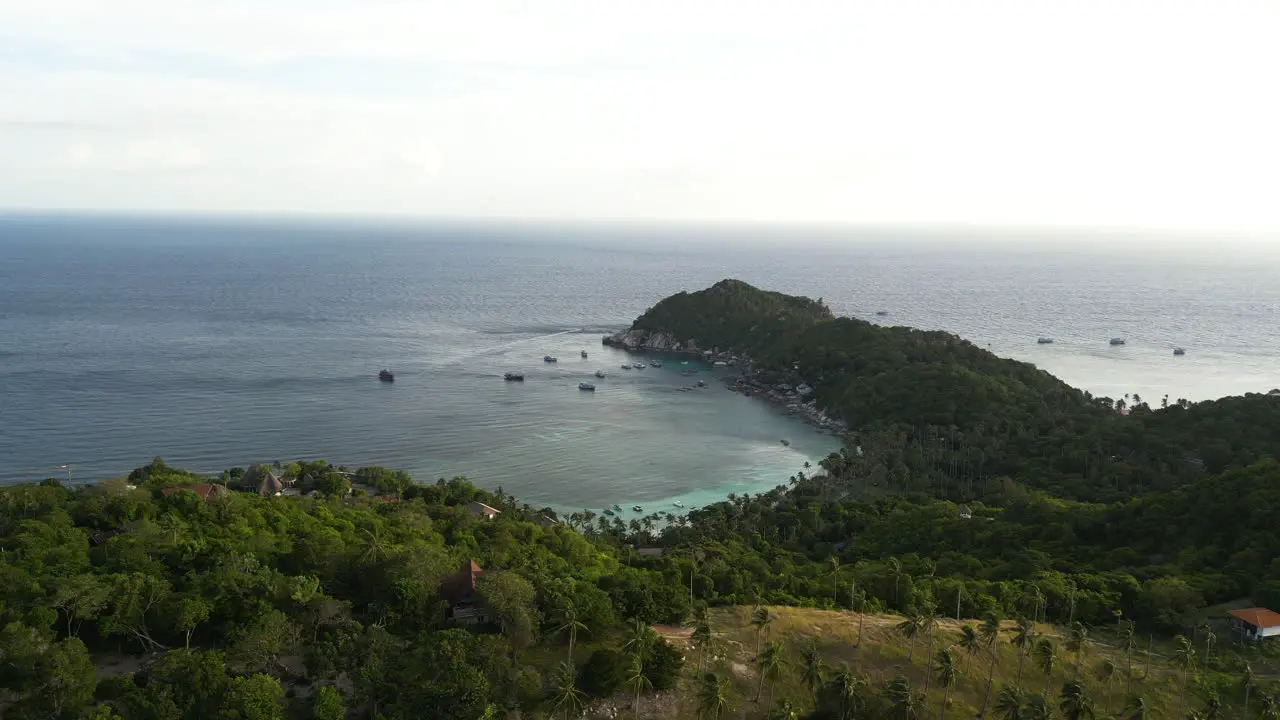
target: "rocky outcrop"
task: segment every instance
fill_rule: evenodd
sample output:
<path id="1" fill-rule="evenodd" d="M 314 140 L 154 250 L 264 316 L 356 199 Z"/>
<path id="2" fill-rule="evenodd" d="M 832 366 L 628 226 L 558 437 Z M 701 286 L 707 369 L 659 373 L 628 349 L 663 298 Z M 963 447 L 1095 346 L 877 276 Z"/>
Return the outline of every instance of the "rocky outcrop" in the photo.
<path id="1" fill-rule="evenodd" d="M 629 350 L 647 350 L 667 352 L 698 352 L 699 348 L 695 340 L 679 341 L 670 333 L 659 333 L 636 329 L 632 329 L 604 337 L 601 342 L 605 345 L 619 347 Z"/>

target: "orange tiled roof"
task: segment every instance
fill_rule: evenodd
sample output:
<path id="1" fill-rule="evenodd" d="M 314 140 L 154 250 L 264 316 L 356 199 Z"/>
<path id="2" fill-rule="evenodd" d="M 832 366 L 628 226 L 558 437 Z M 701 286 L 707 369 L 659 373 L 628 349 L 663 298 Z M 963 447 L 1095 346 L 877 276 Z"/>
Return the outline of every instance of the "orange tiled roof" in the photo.
<path id="1" fill-rule="evenodd" d="M 1265 608 L 1247 608 L 1249 609 L 1229 610 L 1228 614 L 1253 626 L 1259 628 L 1263 628 L 1280 627 L 1280 614 Z"/>

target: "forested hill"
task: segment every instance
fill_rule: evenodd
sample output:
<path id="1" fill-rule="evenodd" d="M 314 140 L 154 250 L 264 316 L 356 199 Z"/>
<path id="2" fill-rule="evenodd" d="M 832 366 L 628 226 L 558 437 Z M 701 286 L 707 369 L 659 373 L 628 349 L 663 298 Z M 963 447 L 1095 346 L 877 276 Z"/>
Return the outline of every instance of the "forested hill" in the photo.
<path id="1" fill-rule="evenodd" d="M 1073 500 L 1105 501 L 1180 485 L 1227 468 L 1245 466 L 1264 456 L 1280 456 L 1280 398 L 1254 395 L 1198 404 L 1160 399 L 1158 410 L 1136 395 L 1118 399 L 1096 398 L 1027 363 L 1002 358 L 951 333 L 876 325 L 856 318 L 835 318 L 822 302 L 765 291 L 738 280 L 724 280 L 706 290 L 671 296 L 635 320 L 632 338 L 674 338 L 678 343 L 744 354 L 752 361 L 742 372 L 748 388 L 808 384 L 814 391 L 806 398 L 831 416 L 846 422 L 861 453 L 837 462 L 837 472 L 854 472 L 898 490 L 929 491 L 958 501 L 986 497 L 994 481 L 1004 477 Z"/>
<path id="2" fill-rule="evenodd" d="M 765 347 L 786 342 L 801 330 L 835 318 L 822 301 L 761 290 L 739 280 L 725 279 L 704 290 L 691 293 L 683 292 L 667 297 L 637 319 L 633 325 L 633 330 L 669 335 L 682 344 L 695 339 L 697 347 L 754 353 Z"/>

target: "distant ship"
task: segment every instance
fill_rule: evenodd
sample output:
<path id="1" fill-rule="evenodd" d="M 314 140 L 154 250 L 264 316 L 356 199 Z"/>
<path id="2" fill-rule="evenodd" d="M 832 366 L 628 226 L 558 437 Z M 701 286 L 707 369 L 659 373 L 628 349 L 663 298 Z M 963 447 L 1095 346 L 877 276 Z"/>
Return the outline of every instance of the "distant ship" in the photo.
<path id="1" fill-rule="evenodd" d="M 578 385 L 579 390 L 586 391 L 594 391 L 595 387 L 592 383 L 583 382 Z"/>
<path id="2" fill-rule="evenodd" d="M 588 352 L 584 350 L 582 350 L 580 354 L 583 359 L 588 358 Z"/>
<path id="3" fill-rule="evenodd" d="M 882 310 L 876 312 L 877 317 L 878 316 L 887 316 L 889 312 Z"/>
<path id="4" fill-rule="evenodd" d="M 1180 347 L 1173 349 L 1173 354 L 1176 356 L 1180 356 L 1185 355 L 1185 350 Z"/>
<path id="5" fill-rule="evenodd" d="M 509 381 L 523 381 L 524 377 L 522 373 L 514 372 L 508 372 L 504 374 L 504 380 Z"/>
<path id="6" fill-rule="evenodd" d="M 594 372 L 596 378 L 603 378 L 606 376 L 604 372 L 602 370 L 598 370 Z"/>
<path id="7" fill-rule="evenodd" d="M 1113 346 L 1118 346 L 1125 345 L 1125 340 L 1122 338 L 1111 338 L 1109 342 Z"/>
<path id="8" fill-rule="evenodd" d="M 634 363 L 633 366 L 636 369 L 643 369 L 647 366 L 643 363 Z"/>
<path id="9" fill-rule="evenodd" d="M 1054 344 L 1054 339 L 1047 337 L 1040 337 L 1036 340 L 1038 344 Z"/>
<path id="10" fill-rule="evenodd" d="M 622 364 L 620 368 L 624 370 L 628 370 L 632 369 L 631 365 L 627 364 Z"/>
<path id="11" fill-rule="evenodd" d="M 379 372 L 378 377 L 380 381 L 387 382 L 394 382 L 394 374 L 388 370 L 384 369 Z"/>
<path id="12" fill-rule="evenodd" d="M 650 362 L 651 367 L 659 368 L 663 367 L 662 361 L 656 359 Z"/>
<path id="13" fill-rule="evenodd" d="M 547 355 L 543 357 L 543 361 L 549 363 L 553 363 L 557 362 L 557 358 L 553 356 Z"/>

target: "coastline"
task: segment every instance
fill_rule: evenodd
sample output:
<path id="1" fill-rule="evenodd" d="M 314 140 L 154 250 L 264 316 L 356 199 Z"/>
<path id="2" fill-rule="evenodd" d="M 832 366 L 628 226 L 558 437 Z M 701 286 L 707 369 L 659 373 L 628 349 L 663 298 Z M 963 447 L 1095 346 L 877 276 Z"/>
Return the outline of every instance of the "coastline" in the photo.
<path id="1" fill-rule="evenodd" d="M 647 332 L 642 330 L 626 330 L 602 337 L 602 345 L 618 348 L 630 353 L 656 352 L 670 355 L 696 357 L 715 368 L 736 370 L 738 374 L 721 376 L 720 381 L 730 390 L 748 397 L 761 399 L 790 416 L 798 418 L 819 431 L 845 440 L 849 438 L 847 424 L 843 421 L 832 418 L 819 408 L 810 388 L 804 384 L 794 385 L 784 382 L 770 382 L 764 378 L 750 357 L 744 354 L 721 351 L 717 348 L 701 349 L 693 339 L 683 343 L 668 334 Z"/>

